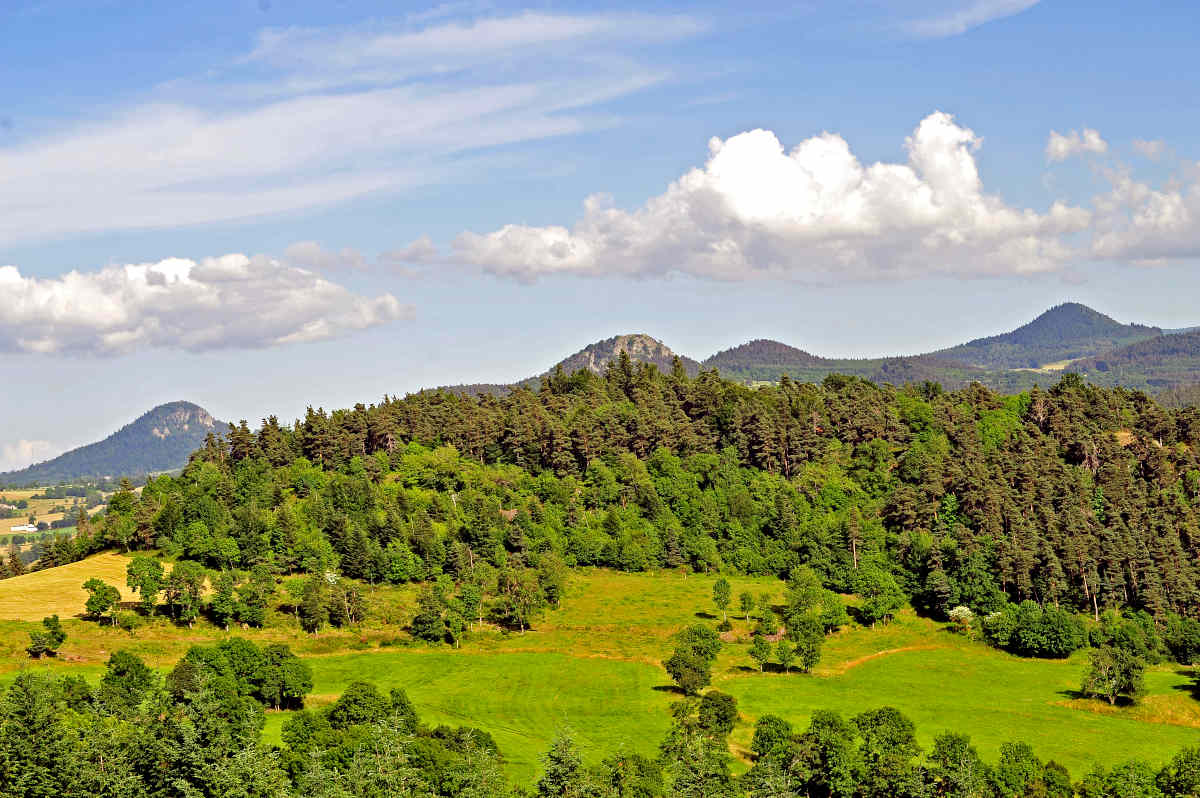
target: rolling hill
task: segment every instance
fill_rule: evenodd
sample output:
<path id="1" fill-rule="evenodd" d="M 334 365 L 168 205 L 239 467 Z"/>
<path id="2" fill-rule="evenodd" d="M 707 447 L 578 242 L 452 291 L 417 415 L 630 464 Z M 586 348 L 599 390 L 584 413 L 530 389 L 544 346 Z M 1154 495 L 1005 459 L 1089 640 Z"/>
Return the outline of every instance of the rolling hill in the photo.
<path id="1" fill-rule="evenodd" d="M 223 432 L 226 426 L 218 422 L 203 408 L 189 402 L 177 401 L 157 406 L 103 440 L 69 451 L 50 460 L 19 470 L 0 474 L 0 484 L 15 485 L 48 484 L 106 476 L 137 476 L 181 468 L 210 432 Z"/>
<path id="2" fill-rule="evenodd" d="M 1200 382 L 1200 331 L 1158 336 L 1072 363 L 1070 368 L 1092 381 L 1106 385 L 1119 385 L 1151 391 L 1182 387 Z"/>
<path id="3" fill-rule="evenodd" d="M 1123 324 L 1082 304 L 1066 303 L 1050 309 L 1027 324 L 1011 332 L 975 340 L 933 353 L 938 356 L 985 369 L 1041 368 L 1045 366 L 1097 355 L 1140 341 L 1161 336 L 1164 332 L 1160 328 L 1134 324 Z"/>
<path id="4" fill-rule="evenodd" d="M 1062 370 L 1078 371 L 1095 383 L 1107 386 L 1121 385 L 1153 392 L 1200 383 L 1200 328 L 1165 329 L 1136 323 L 1125 324 L 1079 303 L 1065 303 L 1048 310 L 1015 330 L 924 354 L 858 359 L 826 358 L 778 341 L 759 338 L 717 353 L 699 362 L 683 355 L 678 356 L 689 374 L 694 375 L 701 369 L 714 369 L 727 378 L 751 384 L 778 381 L 783 375 L 800 382 L 817 382 L 832 374 L 843 374 L 895 385 L 931 381 L 953 390 L 975 381 L 1002 392 L 1016 392 L 1056 382 Z M 518 384 L 536 390 L 541 379 L 560 367 L 567 373 L 585 369 L 598 373 L 623 350 L 635 361 L 651 363 L 668 372 L 677 354 L 662 341 L 643 334 L 620 335 L 591 344 L 538 375 L 509 384 L 452 385 L 444 389 L 458 393 L 504 395 Z"/>

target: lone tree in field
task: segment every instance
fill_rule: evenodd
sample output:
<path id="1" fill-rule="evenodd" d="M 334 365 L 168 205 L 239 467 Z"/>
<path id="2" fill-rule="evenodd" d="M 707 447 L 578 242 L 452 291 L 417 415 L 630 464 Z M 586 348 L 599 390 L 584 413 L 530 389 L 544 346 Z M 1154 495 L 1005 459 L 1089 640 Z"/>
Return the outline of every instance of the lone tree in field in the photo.
<path id="1" fill-rule="evenodd" d="M 1142 660 L 1124 648 L 1109 646 L 1104 646 L 1089 651 L 1089 668 L 1083 679 L 1081 692 L 1089 696 L 1103 698 L 1111 705 L 1115 705 L 1118 698 L 1126 697 L 1133 701 L 1142 690 L 1145 664 Z"/>
<path id="2" fill-rule="evenodd" d="M 89 594 L 85 604 L 85 609 L 88 614 L 98 620 L 107 614 L 113 611 L 120 599 L 120 593 L 117 588 L 108 584 L 97 578 L 93 577 L 85 582 L 82 586 Z"/>
<path id="3" fill-rule="evenodd" d="M 55 656 L 66 638 L 66 634 L 62 628 L 58 615 L 56 614 L 42 619 L 43 630 L 30 631 L 30 644 L 27 650 L 32 657 L 39 658 L 44 655 Z"/>
<path id="4" fill-rule="evenodd" d="M 743 614 L 744 620 L 749 621 L 751 611 L 753 611 L 756 605 L 753 595 L 748 591 L 743 591 L 739 596 L 739 606 Z"/>
<path id="5" fill-rule="evenodd" d="M 202 609 L 202 598 L 206 577 L 205 569 L 196 562 L 184 560 L 175 563 L 165 585 L 166 599 L 174 618 L 181 623 L 185 623 L 190 627 Z"/>
<path id="6" fill-rule="evenodd" d="M 771 660 L 772 654 L 772 648 L 770 644 L 763 635 L 755 635 L 754 640 L 749 652 L 749 656 L 757 663 L 761 672 L 765 669 L 765 664 Z"/>
<path id="7" fill-rule="evenodd" d="M 789 620 L 788 636 L 795 643 L 794 654 L 802 671 L 808 673 L 820 661 L 822 648 L 824 641 L 824 630 L 819 619 L 811 615 L 803 615 Z"/>
<path id="8" fill-rule="evenodd" d="M 139 594 L 139 610 L 147 616 L 152 615 L 157 604 L 159 594 L 162 590 L 164 585 L 164 574 L 162 564 L 157 558 L 141 555 L 132 559 L 127 566 L 127 586 L 130 590 Z"/>
<path id="9" fill-rule="evenodd" d="M 776 652 L 778 658 L 781 666 L 786 673 L 790 671 L 790 668 L 796 657 L 796 649 L 786 638 L 779 641 Z"/>
<path id="10" fill-rule="evenodd" d="M 695 624 L 684 629 L 676 635 L 676 648 L 672 655 L 664 664 L 665 669 L 680 688 L 687 694 L 693 695 L 711 682 L 711 666 L 720 649 L 721 643 L 719 636 L 711 629 L 701 624 Z"/>
<path id="11" fill-rule="evenodd" d="M 721 610 L 723 614 L 723 620 L 727 620 L 727 609 L 730 603 L 732 592 L 730 583 L 723 576 L 714 583 L 712 596 L 713 601 L 717 608 Z"/>

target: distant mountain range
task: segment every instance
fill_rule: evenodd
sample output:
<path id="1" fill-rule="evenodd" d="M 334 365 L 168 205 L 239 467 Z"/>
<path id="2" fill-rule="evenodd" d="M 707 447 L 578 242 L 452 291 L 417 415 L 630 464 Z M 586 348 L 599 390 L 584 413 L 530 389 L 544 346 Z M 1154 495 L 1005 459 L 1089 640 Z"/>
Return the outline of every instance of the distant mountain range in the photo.
<path id="1" fill-rule="evenodd" d="M 815 382 L 835 373 L 862 377 L 878 383 L 904 384 L 932 380 L 951 390 L 976 381 L 1005 393 L 1056 383 L 1063 371 L 1070 370 L 1099 385 L 1135 388 L 1158 394 L 1167 405 L 1200 404 L 1200 327 L 1166 329 L 1138 324 L 1123 324 L 1082 304 L 1068 303 L 1052 308 L 1016 330 L 929 353 L 906 356 L 859 359 L 826 358 L 778 341 L 759 339 L 717 353 L 701 361 L 677 354 L 663 342 L 646 334 L 619 335 L 591 344 L 539 374 L 507 384 L 448 385 L 442 389 L 472 395 L 489 393 L 502 396 L 518 385 L 534 389 L 559 367 L 568 374 L 585 368 L 599 374 L 624 350 L 633 361 L 653 364 L 664 373 L 672 370 L 676 357 L 692 377 L 702 370 L 716 370 L 725 378 L 752 384 L 778 381 L 784 375 L 799 382 Z M 0 485 L 48 484 L 107 476 L 136 476 L 182 468 L 210 431 L 225 432 L 228 427 L 199 406 L 186 402 L 173 402 L 155 408 L 103 440 L 18 471 L 0 473 Z"/>
<path id="2" fill-rule="evenodd" d="M 826 358 L 778 341 L 759 339 L 717 353 L 701 361 L 679 355 L 684 368 L 692 375 L 703 369 L 715 369 L 724 377 L 747 383 L 776 382 L 785 374 L 796 381 L 818 381 L 835 372 L 895 384 L 935 381 L 951 390 L 976 381 L 1000 391 L 1013 392 L 1056 382 L 1061 371 L 1073 370 L 1096 384 L 1117 385 L 1157 392 L 1200 383 L 1200 327 L 1166 329 L 1140 324 L 1123 324 L 1080 303 L 1067 303 L 1052 308 L 1016 330 L 929 353 L 904 356 L 858 359 Z M 620 335 L 589 345 L 539 375 L 507 384 L 450 385 L 444 389 L 474 395 L 485 393 L 503 394 L 518 385 L 536 389 L 542 378 L 559 367 L 568 373 L 584 368 L 600 373 L 623 350 L 635 361 L 652 363 L 665 372 L 670 369 L 676 354 L 662 341 L 645 334 Z"/>
<path id="3" fill-rule="evenodd" d="M 0 474 L 0 485 L 50 484 L 102 477 L 137 476 L 178 469 L 186 464 L 191 453 L 200 447 L 207 435 L 214 431 L 225 432 L 228 425 L 218 422 L 203 408 L 189 402 L 177 401 L 156 407 L 101 441 L 69 451 L 50 460 L 19 470 Z"/>

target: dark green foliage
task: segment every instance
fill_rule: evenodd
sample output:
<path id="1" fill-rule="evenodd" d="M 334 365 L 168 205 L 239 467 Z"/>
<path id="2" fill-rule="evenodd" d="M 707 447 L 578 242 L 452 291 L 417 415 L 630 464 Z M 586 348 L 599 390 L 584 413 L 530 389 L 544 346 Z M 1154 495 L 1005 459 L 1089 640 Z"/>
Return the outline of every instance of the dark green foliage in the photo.
<path id="1" fill-rule="evenodd" d="M 676 635 L 676 646 L 672 656 L 663 664 L 667 672 L 685 694 L 695 694 L 711 682 L 711 666 L 720 650 L 721 642 L 717 634 L 706 626 L 695 624 L 684 629 Z"/>
<path id="2" fill-rule="evenodd" d="M 178 701 L 186 701 L 189 695 L 201 691 L 209 678 L 230 679 L 239 695 L 251 697 L 269 708 L 294 709 L 302 707 L 306 695 L 311 691 L 313 682 L 309 666 L 301 660 L 284 644 L 271 644 L 261 648 L 249 640 L 233 637 L 209 647 L 193 646 L 166 677 L 166 689 Z"/>
<path id="3" fill-rule="evenodd" d="M 604 759 L 595 770 L 594 781 L 600 791 L 608 790 L 614 798 L 654 798 L 663 794 L 663 775 L 661 765 L 656 761 L 637 754 L 621 754 Z"/>
<path id="4" fill-rule="evenodd" d="M 1036 319 L 1012 332 L 978 340 L 936 353 L 952 359 L 989 368 L 1036 368 L 1048 363 L 1075 359 L 1109 351 L 1128 344 L 1161 336 L 1161 329 L 1135 324 L 1124 325 L 1079 303 L 1066 303 L 1048 310 Z"/>
<path id="5" fill-rule="evenodd" d="M 416 606 L 417 610 L 410 628 L 411 633 L 419 639 L 429 642 L 440 643 L 446 638 L 446 626 L 443 619 L 444 605 L 434 594 L 430 588 L 424 588 L 418 597 Z"/>
<path id="6" fill-rule="evenodd" d="M 587 794 L 588 775 L 574 741 L 568 736 L 560 734 L 552 743 L 542 761 L 544 771 L 536 786 L 536 795 L 540 798 L 554 798 Z"/>
<path id="7" fill-rule="evenodd" d="M 753 739 L 750 747 L 752 752 L 759 757 L 766 756 L 790 741 L 793 733 L 791 724 L 785 720 L 773 715 L 764 715 L 756 721 Z"/>
<path id="8" fill-rule="evenodd" d="M 975 748 L 970 745 L 970 738 L 964 735 L 947 732 L 936 736 L 925 766 L 925 783 L 933 795 L 952 796 L 967 798 L 984 795 L 990 792 L 992 776 L 990 770 L 980 758 Z"/>
<path id="9" fill-rule="evenodd" d="M 62 626 L 57 614 L 42 619 L 42 629 L 29 632 L 30 644 L 26 649 L 32 658 L 39 658 L 44 655 L 49 656 L 55 656 L 65 641 L 67 636 Z"/>
<path id="10" fill-rule="evenodd" d="M 295 603 L 302 626 L 315 632 L 331 622 L 354 624 L 357 606 L 344 584 L 450 579 L 479 588 L 479 596 L 443 596 L 444 639 L 458 643 L 473 618 L 524 631 L 559 600 L 562 566 L 604 566 L 630 570 L 670 567 L 781 576 L 809 568 L 826 631 L 844 622 L 828 590 L 861 595 L 858 621 L 884 623 L 907 600 L 937 618 L 961 604 L 983 618 L 1012 604 L 1044 607 L 1041 620 L 1004 639 L 1010 650 L 1059 656 L 1078 645 L 1074 628 L 1058 615 L 1142 610 L 1158 625 L 1200 613 L 1200 576 L 1190 542 L 1200 538 L 1200 413 L 1190 408 L 1168 412 L 1137 392 L 1099 389 L 1068 373 L 1052 388 L 1004 398 L 976 385 L 949 393 L 929 383 L 897 388 L 844 376 L 749 390 L 705 372 L 694 378 L 619 361 L 605 374 L 552 375 L 540 389 L 475 400 L 434 391 L 330 413 L 313 409 L 293 428 L 269 419 L 256 431 L 240 426 L 205 443 L 179 477 L 156 477 L 48 555 L 65 561 L 105 545 L 163 548 L 183 561 L 242 574 L 248 569 L 320 575 Z M 173 574 L 167 580 L 167 604 L 178 621 L 191 623 L 199 609 L 199 596 Z M 266 605 L 236 587 L 235 619 L 263 620 Z M 1183 623 L 1165 635 L 1187 657 L 1192 635 Z M 768 612 L 760 630 L 774 633 Z"/>
<path id="11" fill-rule="evenodd" d="M 1072 614 L 1057 607 L 1040 607 L 1032 601 L 1022 601 L 1020 606 L 1008 605 L 999 612 L 995 612 L 984 618 L 982 626 L 984 636 L 992 645 L 1023 656 L 1043 656 L 1060 659 L 1085 646 L 1087 638 L 1083 623 Z"/>
<path id="12" fill-rule="evenodd" d="M 252 649 L 237 645 L 223 652 L 191 653 L 171 673 L 182 674 L 191 663 L 194 685 L 179 693 L 161 690 L 135 658 L 114 654 L 95 701 L 80 680 L 19 674 L 0 699 L 0 795 L 45 798 L 168 798 L 295 798 L 315 796 L 399 796 L 491 798 L 508 795 L 494 741 L 485 733 L 473 729 L 427 728 L 421 725 L 405 699 L 384 702 L 384 712 L 358 713 L 373 720 L 347 725 L 344 711 L 336 729 L 327 719 L 334 707 L 321 713 L 299 712 L 284 727 L 285 748 L 274 751 L 260 741 L 264 718 L 261 706 L 242 692 L 224 657 L 254 659 Z M 630 771 L 653 785 L 653 766 Z M 338 710 L 362 702 L 352 697 L 335 705 Z"/>
<path id="13" fill-rule="evenodd" d="M 214 580 L 214 592 L 209 601 L 209 612 L 215 624 L 227 629 L 236 612 L 235 585 L 234 575 L 228 571 L 222 571 Z"/>
<path id="14" fill-rule="evenodd" d="M 1200 748 L 1193 747 L 1183 749 L 1175 754 L 1171 760 L 1157 775 L 1156 784 L 1165 796 L 1175 797 L 1194 796 L 1200 794 Z"/>
<path id="15" fill-rule="evenodd" d="M 354 682 L 348 686 L 341 696 L 328 711 L 329 723 L 336 729 L 344 729 L 354 725 L 371 724 L 383 718 L 391 709 L 391 702 L 379 693 L 374 685 L 363 682 Z"/>
<path id="16" fill-rule="evenodd" d="M 873 626 L 878 623 L 887 621 L 905 602 L 905 595 L 891 574 L 876 566 L 868 565 L 857 571 L 853 582 L 855 589 L 863 598 L 863 602 L 859 609 L 860 620 L 865 624 Z"/>
<path id="17" fill-rule="evenodd" d="M 713 603 L 723 614 L 723 620 L 728 619 L 725 615 L 731 600 L 731 588 L 730 583 L 723 577 L 718 579 L 714 582 L 713 589 Z"/>
<path id="18" fill-rule="evenodd" d="M 772 648 L 770 644 L 762 634 L 755 634 L 749 653 L 752 660 L 759 666 L 759 670 L 762 671 L 767 663 L 771 660 L 772 654 Z"/>
<path id="19" fill-rule="evenodd" d="M 1081 620 L 1067 611 L 1052 606 L 1042 607 L 1031 601 L 1024 601 L 1020 606 L 1008 605 L 1002 610 L 985 617 L 981 623 L 985 639 L 996 646 L 1021 655 L 1063 659 L 1086 644 L 1086 636 L 1084 626 Z"/>
<path id="20" fill-rule="evenodd" d="M 203 606 L 202 597 L 207 575 L 202 567 L 196 563 L 187 560 L 174 563 L 165 585 L 166 602 L 173 618 L 177 621 L 190 626 L 198 616 Z"/>
<path id="21" fill-rule="evenodd" d="M 703 695 L 700 702 L 698 712 L 698 720 L 700 728 L 709 734 L 718 737 L 726 737 L 732 730 L 738 718 L 737 701 L 733 696 L 714 690 L 710 690 Z"/>
<path id="22" fill-rule="evenodd" d="M 789 621 L 787 638 L 794 646 L 794 654 L 798 667 L 805 673 L 810 672 L 820 661 L 824 638 L 824 628 L 819 618 L 813 615 L 793 615 Z"/>
<path id="23" fill-rule="evenodd" d="M 111 654 L 97 692 L 97 700 L 111 712 L 115 713 L 131 711 L 139 706 L 150 690 L 157 682 L 157 676 L 138 656 L 123 650 Z"/>

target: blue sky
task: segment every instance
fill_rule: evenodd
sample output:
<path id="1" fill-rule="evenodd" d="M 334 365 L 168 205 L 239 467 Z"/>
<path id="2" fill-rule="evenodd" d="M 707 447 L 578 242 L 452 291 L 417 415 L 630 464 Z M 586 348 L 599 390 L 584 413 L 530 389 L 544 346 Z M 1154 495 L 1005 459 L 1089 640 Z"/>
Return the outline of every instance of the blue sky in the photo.
<path id="1" fill-rule="evenodd" d="M 106 434 L 156 403 L 184 397 L 225 418 L 298 417 L 306 404 L 336 407 L 437 384 L 521 378 L 600 337 L 642 330 L 697 359 L 754 337 L 772 337 L 823 355 L 876 355 L 923 351 L 1015 327 L 1060 300 L 1081 300 L 1121 320 L 1172 326 L 1195 325 L 1200 245 L 1200 83 L 1194 45 L 1199 29 L 1193 5 L 1001 0 L 867 0 L 794 4 L 540 4 L 332 2 L 9 2 L 0 7 L 5 55 L 0 65 L 0 368 L 0 469 L 20 466 Z"/>

